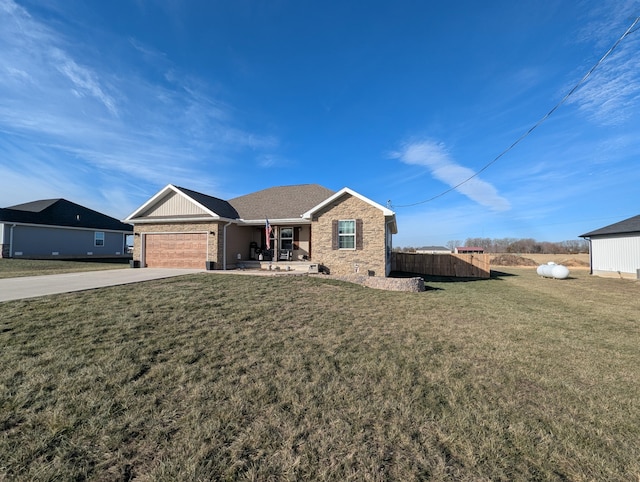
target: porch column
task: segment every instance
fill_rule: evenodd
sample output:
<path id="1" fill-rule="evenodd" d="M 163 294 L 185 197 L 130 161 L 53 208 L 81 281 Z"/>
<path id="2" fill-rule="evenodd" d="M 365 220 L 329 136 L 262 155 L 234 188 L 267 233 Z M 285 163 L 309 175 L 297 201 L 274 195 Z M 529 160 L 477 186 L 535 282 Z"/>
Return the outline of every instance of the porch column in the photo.
<path id="1" fill-rule="evenodd" d="M 272 262 L 274 261 L 278 262 L 279 237 L 279 226 L 274 226 L 273 230 L 274 236 L 274 242 L 272 247 L 273 249 L 273 255 Z"/>

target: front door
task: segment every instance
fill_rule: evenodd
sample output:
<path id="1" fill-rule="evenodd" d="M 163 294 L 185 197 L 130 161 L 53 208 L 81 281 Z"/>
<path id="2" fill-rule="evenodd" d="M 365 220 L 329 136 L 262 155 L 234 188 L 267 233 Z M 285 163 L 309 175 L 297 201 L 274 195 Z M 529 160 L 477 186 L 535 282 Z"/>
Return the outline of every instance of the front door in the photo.
<path id="1" fill-rule="evenodd" d="M 289 251 L 293 250 L 293 227 L 284 227 L 279 229 L 280 235 L 279 240 L 280 238 L 279 248 L 285 250 L 289 250 Z"/>

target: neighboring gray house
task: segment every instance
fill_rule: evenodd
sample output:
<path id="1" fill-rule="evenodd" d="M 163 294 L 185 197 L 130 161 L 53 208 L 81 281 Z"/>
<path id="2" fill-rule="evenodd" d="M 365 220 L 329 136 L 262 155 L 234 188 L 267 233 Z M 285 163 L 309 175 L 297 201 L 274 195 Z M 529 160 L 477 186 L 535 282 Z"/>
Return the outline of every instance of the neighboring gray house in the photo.
<path id="1" fill-rule="evenodd" d="M 611 276 L 637 279 L 640 275 L 640 215 L 638 215 L 579 236 L 589 240 L 590 254 L 591 274 L 602 276 Z"/>
<path id="2" fill-rule="evenodd" d="M 36 201 L 0 209 L 0 258 L 50 259 L 101 258 L 130 258 L 126 244 L 126 237 L 133 234 L 133 227 L 114 218 L 63 199 L 49 199 Z"/>

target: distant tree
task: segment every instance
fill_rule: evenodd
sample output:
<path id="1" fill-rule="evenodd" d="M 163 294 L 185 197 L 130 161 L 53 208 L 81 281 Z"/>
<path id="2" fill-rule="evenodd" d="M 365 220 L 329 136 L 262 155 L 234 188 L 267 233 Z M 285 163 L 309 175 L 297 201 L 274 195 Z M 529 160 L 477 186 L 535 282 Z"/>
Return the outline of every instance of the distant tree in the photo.
<path id="1" fill-rule="evenodd" d="M 523 238 L 525 239 L 520 239 L 512 243 L 509 247 L 507 252 L 514 253 L 523 253 L 527 254 L 536 253 L 540 253 L 542 250 L 541 246 L 532 238 Z"/>
<path id="2" fill-rule="evenodd" d="M 454 248 L 461 246 L 461 241 L 459 240 L 451 240 L 447 242 L 445 246 L 451 250 L 452 252 L 456 249 Z"/>
<path id="3" fill-rule="evenodd" d="M 505 253 L 507 248 L 512 241 L 508 238 L 504 238 L 500 239 L 497 239 L 493 240 L 493 248 L 494 252 L 499 253 Z"/>
<path id="4" fill-rule="evenodd" d="M 491 252 L 493 244 L 492 240 L 489 238 L 467 238 L 464 246 L 469 247 L 479 247 L 483 248 L 487 252 Z"/>
<path id="5" fill-rule="evenodd" d="M 558 242 L 539 242 L 532 238 L 504 238 L 500 239 L 482 238 L 467 238 L 464 242 L 457 240 L 450 240 L 445 244 L 452 252 L 457 247 L 467 246 L 468 247 L 482 247 L 486 253 L 510 253 L 533 254 L 557 254 L 588 253 L 589 247 L 589 242 L 583 239 Z M 417 248 L 411 247 L 406 247 L 400 248 L 396 247 L 393 251 L 410 252 L 415 252 Z"/>
<path id="6" fill-rule="evenodd" d="M 583 239 L 577 240 L 568 240 L 561 243 L 565 250 L 565 252 L 571 254 L 588 252 L 589 248 L 588 241 Z"/>

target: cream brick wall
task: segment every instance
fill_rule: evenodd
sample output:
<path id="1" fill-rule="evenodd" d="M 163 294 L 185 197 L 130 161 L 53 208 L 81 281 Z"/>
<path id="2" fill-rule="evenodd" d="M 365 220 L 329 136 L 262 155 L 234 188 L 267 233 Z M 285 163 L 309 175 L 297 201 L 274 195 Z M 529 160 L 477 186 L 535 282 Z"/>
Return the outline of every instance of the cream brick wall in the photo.
<path id="1" fill-rule="evenodd" d="M 312 233 L 311 237 L 312 251 L 311 257 L 313 262 L 327 267 L 332 275 L 347 275 L 356 273 L 366 275 L 385 276 L 385 235 L 386 227 L 384 213 L 379 209 L 349 194 L 346 194 L 316 214 L 312 221 Z M 332 250 L 332 220 L 349 220 L 352 219 L 363 219 L 363 250 Z"/>

